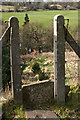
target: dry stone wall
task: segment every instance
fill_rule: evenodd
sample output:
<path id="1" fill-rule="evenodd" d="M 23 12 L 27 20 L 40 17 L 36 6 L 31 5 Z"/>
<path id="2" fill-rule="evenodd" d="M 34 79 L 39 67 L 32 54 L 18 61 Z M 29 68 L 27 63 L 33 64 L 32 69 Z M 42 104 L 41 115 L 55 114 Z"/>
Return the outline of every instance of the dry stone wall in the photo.
<path id="1" fill-rule="evenodd" d="M 54 87 L 53 89 L 54 83 L 54 82 L 50 80 L 45 80 L 43 81 L 39 81 L 41 82 L 31 84 L 24 86 L 23 86 L 22 90 L 23 96 L 23 100 L 26 104 L 30 105 L 33 104 L 31 105 L 36 105 L 48 102 L 52 100 L 53 100 L 54 93 L 53 95 L 54 91 Z"/>

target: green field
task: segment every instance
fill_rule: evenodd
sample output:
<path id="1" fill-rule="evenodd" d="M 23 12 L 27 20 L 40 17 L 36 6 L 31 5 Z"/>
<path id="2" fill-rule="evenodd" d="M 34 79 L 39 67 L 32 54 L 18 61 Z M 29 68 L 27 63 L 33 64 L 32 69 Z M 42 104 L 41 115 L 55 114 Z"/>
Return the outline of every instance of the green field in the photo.
<path id="1" fill-rule="evenodd" d="M 52 24 L 52 20 L 53 20 L 55 15 L 59 14 L 63 15 L 65 19 L 70 19 L 69 26 L 72 28 L 70 29 L 74 29 L 78 24 L 78 11 L 72 10 L 60 10 L 62 11 L 58 10 L 53 10 L 55 11 L 52 10 L 50 11 L 29 11 L 27 12 L 29 17 L 30 18 L 30 22 L 38 22 L 42 23 L 44 27 L 48 26 L 48 25 Z M 8 17 L 14 16 L 18 18 L 19 20 L 20 27 L 22 24 L 23 26 L 24 21 L 24 17 L 26 13 L 26 12 L 6 12 L 8 13 L 5 12 L 3 13 L 2 14 L 2 18 L 3 20 L 7 20 L 10 18 Z"/>

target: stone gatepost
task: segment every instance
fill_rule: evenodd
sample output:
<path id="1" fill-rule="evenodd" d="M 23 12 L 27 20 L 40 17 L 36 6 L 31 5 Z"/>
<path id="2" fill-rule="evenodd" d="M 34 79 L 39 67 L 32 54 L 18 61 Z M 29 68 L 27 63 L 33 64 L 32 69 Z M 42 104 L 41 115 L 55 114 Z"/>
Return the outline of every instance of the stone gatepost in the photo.
<path id="1" fill-rule="evenodd" d="M 21 76 L 20 61 L 20 46 L 19 31 L 19 23 L 17 18 L 15 17 L 11 17 L 9 20 L 11 30 L 10 33 L 10 54 L 11 68 L 11 80 L 13 84 L 12 83 L 13 87 L 12 85 L 13 89 L 12 87 L 13 93 L 13 97 L 15 102 L 18 103 L 22 103 L 22 93 L 21 80 Z"/>
<path id="2" fill-rule="evenodd" d="M 80 59 L 79 57 L 78 66 L 78 82 L 80 86 Z M 80 24 L 78 24 L 78 43 L 78 44 L 80 48 Z M 80 11 L 78 11 L 78 23 L 80 22 Z M 79 51 L 79 50 L 78 49 L 78 51 Z"/>
<path id="3" fill-rule="evenodd" d="M 65 101 L 65 46 L 64 31 L 64 17 L 61 15 L 56 15 L 54 18 L 54 99 L 57 100 L 58 103 L 64 103 Z"/>

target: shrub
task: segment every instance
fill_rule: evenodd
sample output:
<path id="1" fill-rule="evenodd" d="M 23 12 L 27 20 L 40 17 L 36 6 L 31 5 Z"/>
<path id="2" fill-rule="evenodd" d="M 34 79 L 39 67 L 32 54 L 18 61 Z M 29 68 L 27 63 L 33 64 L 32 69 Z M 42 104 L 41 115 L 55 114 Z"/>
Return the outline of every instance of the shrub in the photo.
<path id="1" fill-rule="evenodd" d="M 50 78 L 46 75 L 44 74 L 46 73 L 42 72 L 40 73 L 39 74 L 39 79 L 40 81 L 49 79 Z"/>
<path id="2" fill-rule="evenodd" d="M 38 74 L 39 74 L 39 73 L 41 70 L 39 64 L 37 62 L 33 64 L 32 69 L 33 73 Z"/>
<path id="3" fill-rule="evenodd" d="M 46 80 L 50 78 L 46 75 L 45 74 L 45 73 L 41 71 L 41 69 L 39 65 L 40 64 L 36 62 L 36 63 L 33 64 L 32 69 L 33 73 L 38 74 L 39 74 L 39 80 L 41 81 L 42 80 Z"/>
<path id="4" fill-rule="evenodd" d="M 21 74 L 23 73 L 23 69 L 24 71 L 27 66 L 28 66 L 26 62 L 27 61 L 22 61 L 24 62 L 20 65 L 21 67 Z"/>

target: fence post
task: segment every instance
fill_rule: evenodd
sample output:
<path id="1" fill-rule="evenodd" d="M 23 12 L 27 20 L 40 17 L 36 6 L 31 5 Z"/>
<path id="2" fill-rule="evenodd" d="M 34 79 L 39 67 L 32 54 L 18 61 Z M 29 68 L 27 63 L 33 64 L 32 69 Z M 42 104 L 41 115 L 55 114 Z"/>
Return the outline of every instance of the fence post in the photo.
<path id="1" fill-rule="evenodd" d="M 10 38 L 10 54 L 11 68 L 11 80 L 13 83 L 13 97 L 15 102 L 18 103 L 22 103 L 22 95 L 21 80 L 21 76 L 20 61 L 20 46 L 19 31 L 19 23 L 17 18 L 15 17 L 11 17 L 9 20 L 10 25 L 11 29 Z"/>
<path id="2" fill-rule="evenodd" d="M 80 86 L 80 59 L 79 57 L 78 66 L 78 82 Z M 79 24 L 78 25 L 78 44 L 80 48 L 80 24 Z M 78 24 L 79 22 L 80 20 L 80 10 L 78 13 Z M 79 50 L 78 49 L 78 51 L 79 51 Z"/>
<path id="3" fill-rule="evenodd" d="M 58 104 L 59 102 L 64 103 L 65 101 L 65 46 L 64 31 L 64 26 L 63 28 L 64 24 L 64 17 L 61 15 L 56 15 L 54 18 L 54 99 L 57 100 Z"/>

